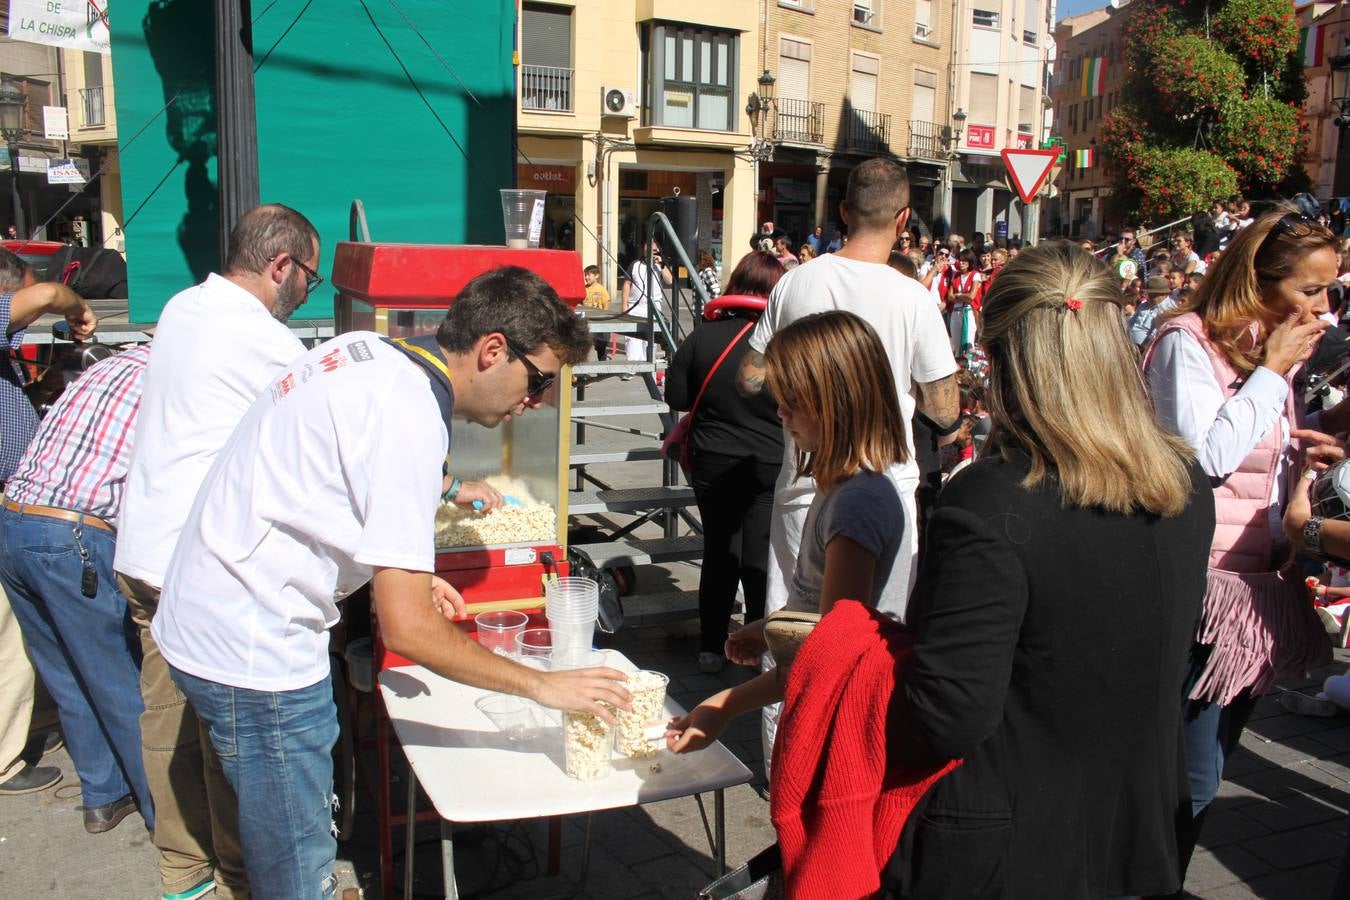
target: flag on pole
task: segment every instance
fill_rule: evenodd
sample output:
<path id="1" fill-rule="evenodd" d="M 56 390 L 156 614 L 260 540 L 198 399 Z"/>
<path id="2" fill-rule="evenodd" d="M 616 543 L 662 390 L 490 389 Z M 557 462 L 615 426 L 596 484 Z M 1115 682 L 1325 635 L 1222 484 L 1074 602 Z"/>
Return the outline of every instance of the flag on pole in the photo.
<path id="1" fill-rule="evenodd" d="M 1104 96 L 1104 81 L 1107 61 L 1105 57 L 1095 57 L 1084 61 L 1082 82 L 1080 96 L 1086 98 Z"/>
<path id="2" fill-rule="evenodd" d="M 1326 31 L 1324 24 L 1314 24 L 1308 27 L 1300 29 L 1299 55 L 1305 68 L 1315 67 L 1321 64 L 1324 54 L 1324 50 Z"/>
<path id="3" fill-rule="evenodd" d="M 1085 149 L 1079 149 L 1074 151 L 1075 157 L 1075 168 L 1080 169 L 1089 168 L 1093 166 L 1094 162 L 1094 149 L 1089 148 Z"/>

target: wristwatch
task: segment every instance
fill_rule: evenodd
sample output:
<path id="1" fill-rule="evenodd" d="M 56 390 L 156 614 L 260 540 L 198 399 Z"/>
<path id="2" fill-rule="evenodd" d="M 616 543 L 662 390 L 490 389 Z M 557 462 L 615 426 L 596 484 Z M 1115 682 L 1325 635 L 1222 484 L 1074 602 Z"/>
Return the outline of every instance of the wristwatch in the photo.
<path id="1" fill-rule="evenodd" d="M 1303 544 L 1306 549 L 1317 554 L 1322 554 L 1321 537 L 1324 521 L 1324 517 L 1310 516 L 1305 522 L 1302 530 Z"/>

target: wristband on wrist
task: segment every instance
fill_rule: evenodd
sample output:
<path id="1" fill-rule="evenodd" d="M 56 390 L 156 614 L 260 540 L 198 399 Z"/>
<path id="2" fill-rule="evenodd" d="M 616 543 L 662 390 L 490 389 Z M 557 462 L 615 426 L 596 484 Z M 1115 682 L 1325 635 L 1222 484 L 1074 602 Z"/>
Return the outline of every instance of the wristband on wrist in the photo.
<path id="1" fill-rule="evenodd" d="M 442 500 L 446 502 L 453 502 L 462 488 L 462 481 L 457 477 L 452 477 L 451 483 L 448 488 L 442 495 Z"/>
<path id="2" fill-rule="evenodd" d="M 1321 537 L 1324 521 L 1324 517 L 1310 516 L 1305 522 L 1302 531 L 1302 535 L 1304 547 L 1311 552 L 1320 555 L 1322 554 Z"/>

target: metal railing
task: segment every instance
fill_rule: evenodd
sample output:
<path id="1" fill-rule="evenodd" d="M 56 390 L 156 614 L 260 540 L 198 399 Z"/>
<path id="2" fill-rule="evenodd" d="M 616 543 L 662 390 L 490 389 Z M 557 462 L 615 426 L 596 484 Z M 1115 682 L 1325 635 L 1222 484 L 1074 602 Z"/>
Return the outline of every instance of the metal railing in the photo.
<path id="1" fill-rule="evenodd" d="M 846 143 L 847 149 L 865 152 L 881 152 L 889 149 L 890 115 L 865 110 L 851 109 L 847 124 Z"/>
<path id="2" fill-rule="evenodd" d="M 823 103 L 791 98 L 780 98 L 775 101 L 776 113 L 774 121 L 773 140 L 818 144 L 823 142 Z"/>
<path id="3" fill-rule="evenodd" d="M 907 151 L 907 157 L 914 158 L 936 160 L 943 160 L 947 159 L 946 146 L 946 138 L 943 127 L 935 123 L 921 120 L 908 120 L 909 133 Z"/>
<path id="4" fill-rule="evenodd" d="M 572 95 L 573 69 L 557 67 L 530 65 L 522 65 L 521 70 L 521 107 L 525 109 L 569 112 L 573 110 Z"/>
<path id="5" fill-rule="evenodd" d="M 85 88 L 79 89 L 83 116 L 83 126 L 88 127 L 101 126 L 105 124 L 104 90 L 103 86 Z"/>

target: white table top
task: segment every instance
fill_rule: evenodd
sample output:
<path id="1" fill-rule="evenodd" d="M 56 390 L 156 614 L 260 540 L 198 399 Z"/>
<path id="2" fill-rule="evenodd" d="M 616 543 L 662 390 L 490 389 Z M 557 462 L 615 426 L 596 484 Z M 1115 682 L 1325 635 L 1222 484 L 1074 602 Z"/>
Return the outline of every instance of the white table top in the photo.
<path id="1" fill-rule="evenodd" d="M 562 727 L 552 720 L 526 742 L 513 744 L 473 704 L 491 692 L 447 680 L 418 665 L 386 670 L 379 674 L 380 688 L 390 719 L 421 786 L 443 819 L 462 823 L 524 819 L 626 807 L 730 787 L 751 780 L 751 772 L 720 742 L 699 752 L 677 756 L 663 750 L 650 759 L 632 760 L 614 754 L 611 774 L 595 781 L 579 781 L 568 777 L 563 768 Z M 636 668 L 618 651 L 608 650 L 608 665 L 627 672 Z M 685 711 L 667 696 L 665 711 L 668 716 L 682 715 Z"/>

